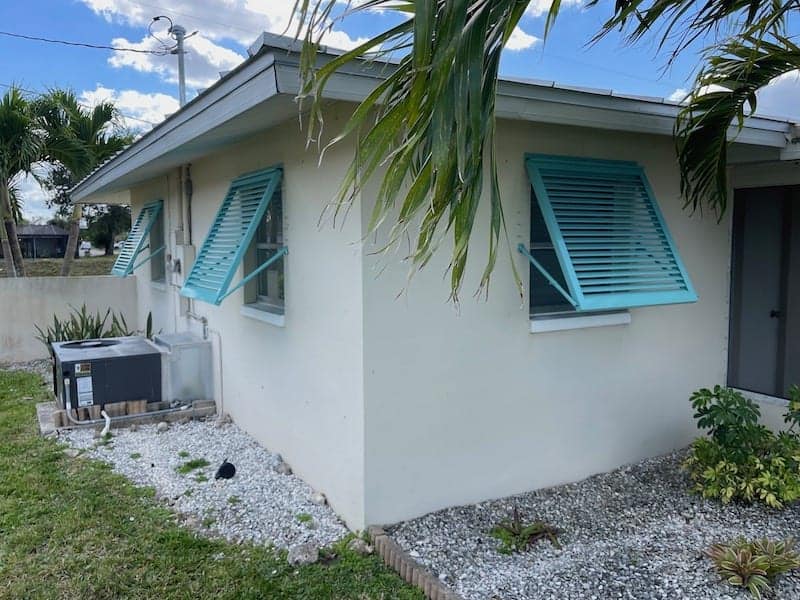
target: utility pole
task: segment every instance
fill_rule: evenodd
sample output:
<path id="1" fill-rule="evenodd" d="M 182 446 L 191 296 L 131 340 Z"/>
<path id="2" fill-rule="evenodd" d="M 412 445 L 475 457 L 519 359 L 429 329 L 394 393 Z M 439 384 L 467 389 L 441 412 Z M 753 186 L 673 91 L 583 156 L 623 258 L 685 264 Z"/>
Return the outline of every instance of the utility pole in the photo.
<path id="1" fill-rule="evenodd" d="M 170 52 L 178 56 L 179 96 L 179 103 L 182 108 L 186 103 L 185 65 L 184 56 L 185 58 L 184 46 L 184 42 L 186 35 L 186 30 L 182 25 L 174 24 L 170 27 L 169 32 L 176 41 L 176 47 Z"/>

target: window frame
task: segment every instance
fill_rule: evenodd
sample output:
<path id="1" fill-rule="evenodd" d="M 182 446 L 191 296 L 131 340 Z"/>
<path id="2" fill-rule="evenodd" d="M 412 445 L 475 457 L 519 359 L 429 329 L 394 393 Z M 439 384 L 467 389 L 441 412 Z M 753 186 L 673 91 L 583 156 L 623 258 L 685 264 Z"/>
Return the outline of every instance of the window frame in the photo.
<path id="1" fill-rule="evenodd" d="M 273 256 L 287 245 L 285 232 L 286 224 L 283 188 L 282 183 L 276 187 L 263 215 L 243 261 L 243 276 L 247 276 L 264 262 L 258 259 L 259 250 L 271 252 Z M 283 277 L 283 297 L 273 300 L 269 295 L 265 296 L 260 294 L 261 273 L 245 285 L 243 306 L 252 309 L 284 316 L 286 304 L 285 293 L 286 262 L 279 260 L 272 265 L 281 265 L 281 273 Z M 276 206 L 280 207 L 279 213 L 280 217 L 279 229 L 275 237 L 276 241 L 260 241 L 262 228 L 266 229 L 267 219 L 273 214 Z M 261 274 L 268 274 L 273 268 L 267 268 Z"/>

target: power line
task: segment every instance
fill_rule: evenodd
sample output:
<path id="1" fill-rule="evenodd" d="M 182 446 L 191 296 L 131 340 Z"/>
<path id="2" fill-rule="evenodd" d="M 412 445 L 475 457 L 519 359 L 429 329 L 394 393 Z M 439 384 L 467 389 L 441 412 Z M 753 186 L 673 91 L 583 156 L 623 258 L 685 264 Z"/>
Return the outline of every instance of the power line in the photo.
<path id="1" fill-rule="evenodd" d="M 3 87 L 9 89 L 15 88 L 26 93 L 41 97 L 46 95 L 45 93 L 27 89 L 15 85 L 4 83 L 0 83 L 0 87 Z M 118 110 L 120 115 L 128 119 L 141 122 L 153 126 L 157 125 L 157 123 L 128 114 Z M 78 106 L 79 105 L 90 110 L 94 107 L 81 102 L 77 102 Z"/>
<path id="2" fill-rule="evenodd" d="M 0 35 L 15 38 L 76 47 L 107 50 L 164 56 L 168 55 L 172 49 L 152 50 L 139 49 L 135 48 L 117 47 L 106 45 L 100 45 L 47 38 L 27 35 L 3 31 L 0 31 Z"/>

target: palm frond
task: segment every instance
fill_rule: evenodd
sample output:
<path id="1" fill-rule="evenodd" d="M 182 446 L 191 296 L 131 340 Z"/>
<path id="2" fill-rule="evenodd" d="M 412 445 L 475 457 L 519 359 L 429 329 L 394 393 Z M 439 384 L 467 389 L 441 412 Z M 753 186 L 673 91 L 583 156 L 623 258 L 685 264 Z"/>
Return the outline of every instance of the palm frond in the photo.
<path id="1" fill-rule="evenodd" d="M 297 0 L 295 12 L 304 40 L 301 62 L 302 98 L 310 101 L 308 141 L 318 141 L 324 121 L 322 99 L 325 86 L 338 69 L 351 62 L 365 69 L 385 68 L 387 76 L 356 109 L 341 132 L 328 146 L 350 136 L 356 137 L 356 151 L 335 202 L 334 216 L 346 210 L 373 176 L 382 181 L 367 230 L 371 234 L 390 219 L 394 219 L 384 250 L 399 246 L 403 240 L 414 239 L 408 260 L 411 274 L 426 266 L 445 238 L 451 238 L 449 270 L 452 300 L 457 301 L 464 277 L 472 232 L 486 179 L 488 183 L 491 218 L 488 258 L 477 289 L 486 291 L 506 224 L 497 181 L 497 159 L 494 149 L 495 105 L 500 53 L 526 9 L 529 0 L 463 0 L 369 1 L 347 9 L 351 13 L 378 7 L 402 12 L 407 20 L 351 50 L 319 65 L 316 53 L 334 18 L 335 0 Z M 387 58 L 389 53 L 405 55 L 389 68 L 370 65 L 373 59 Z M 522 295 L 521 279 L 514 273 Z"/>
<path id="2" fill-rule="evenodd" d="M 681 177 L 681 190 L 686 203 L 693 211 L 708 205 L 720 218 L 727 208 L 727 165 L 728 133 L 731 126 L 742 128 L 745 117 L 756 110 L 756 92 L 778 76 L 800 68 L 800 48 L 787 38 L 775 35 L 769 41 L 754 33 L 747 33 L 711 50 L 706 58 L 706 66 L 696 80 L 694 91 L 677 119 L 675 131 Z"/>
<path id="3" fill-rule="evenodd" d="M 760 0 L 709 0 L 701 2 L 694 0 L 616 0 L 612 15 L 604 24 L 593 40 L 597 40 L 616 30 L 624 30 L 632 23 L 626 37 L 630 43 L 637 42 L 648 33 L 658 30 L 659 48 L 673 44 L 672 57 L 676 57 L 693 42 L 710 35 L 719 40 L 736 33 L 756 27 L 762 33 L 781 34 L 786 23 L 787 12 L 798 9 L 796 0 L 775 0 L 767 2 Z M 600 0 L 589 0 L 587 6 L 592 7 L 600 4 Z"/>

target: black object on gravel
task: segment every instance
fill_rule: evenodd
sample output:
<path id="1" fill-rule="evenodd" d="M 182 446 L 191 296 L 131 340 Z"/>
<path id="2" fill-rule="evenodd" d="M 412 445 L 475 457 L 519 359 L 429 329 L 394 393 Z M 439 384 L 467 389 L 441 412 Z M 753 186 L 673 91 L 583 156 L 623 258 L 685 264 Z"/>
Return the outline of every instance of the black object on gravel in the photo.
<path id="1" fill-rule="evenodd" d="M 228 462 L 225 458 L 222 463 L 216 472 L 215 479 L 230 479 L 234 476 L 236 472 L 236 468 L 233 464 Z"/>

